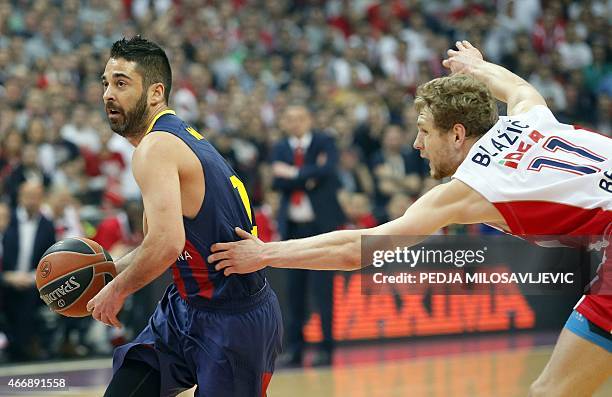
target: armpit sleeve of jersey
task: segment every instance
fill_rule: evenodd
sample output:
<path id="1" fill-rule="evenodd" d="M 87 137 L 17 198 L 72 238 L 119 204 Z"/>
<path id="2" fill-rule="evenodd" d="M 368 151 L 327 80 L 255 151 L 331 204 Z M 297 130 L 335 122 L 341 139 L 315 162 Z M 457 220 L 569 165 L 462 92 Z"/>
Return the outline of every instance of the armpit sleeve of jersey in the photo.
<path id="1" fill-rule="evenodd" d="M 464 167 L 460 166 L 457 171 L 452 177 L 453 179 L 457 179 L 464 183 L 479 193 L 490 202 L 502 201 L 498 191 L 493 188 L 491 184 L 487 182 L 487 178 L 473 172 L 472 167 Z"/>
<path id="2" fill-rule="evenodd" d="M 555 116 L 547 106 L 541 105 L 535 105 L 530 109 L 526 112 L 518 114 L 511 116 L 506 116 L 504 117 L 515 119 L 528 119 L 532 121 L 553 121 L 558 122 Z"/>

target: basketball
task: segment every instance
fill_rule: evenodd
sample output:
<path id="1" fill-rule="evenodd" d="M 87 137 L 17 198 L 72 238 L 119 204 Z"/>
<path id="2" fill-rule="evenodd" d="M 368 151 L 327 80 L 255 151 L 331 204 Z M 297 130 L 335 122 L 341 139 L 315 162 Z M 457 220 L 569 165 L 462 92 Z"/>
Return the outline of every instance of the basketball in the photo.
<path id="1" fill-rule="evenodd" d="M 67 317 L 84 317 L 90 314 L 86 308 L 88 301 L 92 298 L 107 284 L 116 276 L 116 270 L 110 254 L 96 242 L 85 238 L 74 238 L 64 239 L 56 243 L 46 250 L 37 267 L 36 274 L 36 284 L 41 298 L 52 311 Z"/>

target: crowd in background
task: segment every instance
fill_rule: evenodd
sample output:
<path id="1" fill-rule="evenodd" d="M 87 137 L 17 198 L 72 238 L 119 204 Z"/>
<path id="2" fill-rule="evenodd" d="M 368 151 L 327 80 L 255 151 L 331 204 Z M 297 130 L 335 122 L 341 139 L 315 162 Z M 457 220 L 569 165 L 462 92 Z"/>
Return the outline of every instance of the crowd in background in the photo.
<path id="1" fill-rule="evenodd" d="M 130 172 L 132 146 L 110 130 L 104 112 L 100 77 L 113 41 L 139 34 L 163 46 L 174 70 L 170 106 L 215 145 L 246 183 L 263 240 L 279 239 L 276 223 L 279 195 L 273 188 L 274 171 L 270 161 L 274 146 L 288 132 L 282 117 L 288 104 L 305 103 L 313 119 L 312 129 L 332 136 L 338 154 L 336 168 L 339 202 L 347 218 L 343 228 L 370 227 L 402 214 L 411 202 L 436 183 L 428 178 L 428 166 L 411 145 L 416 133 L 413 99 L 417 85 L 446 74 L 440 62 L 456 40 L 466 39 L 482 50 L 487 60 L 502 64 L 532 83 L 544 96 L 559 121 L 587 126 L 609 136 L 612 132 L 612 42 L 609 38 L 612 1 L 466 0 L 121 0 L 13 0 L 0 2 L 0 222 L 3 298 L 0 325 L 0 347 L 13 360 L 39 359 L 55 355 L 76 356 L 107 348 L 92 341 L 121 338 L 91 326 L 91 320 L 65 320 L 41 310 L 44 325 L 56 330 L 48 340 L 34 340 L 42 334 L 16 320 L 24 315 L 7 310 L 14 302 L 14 294 L 34 294 L 31 310 L 41 309 L 32 277 L 23 275 L 34 270 L 43 245 L 67 236 L 86 236 L 97 240 L 118 257 L 142 240 L 140 194 Z M 42 218 L 52 226 L 41 231 Z"/>

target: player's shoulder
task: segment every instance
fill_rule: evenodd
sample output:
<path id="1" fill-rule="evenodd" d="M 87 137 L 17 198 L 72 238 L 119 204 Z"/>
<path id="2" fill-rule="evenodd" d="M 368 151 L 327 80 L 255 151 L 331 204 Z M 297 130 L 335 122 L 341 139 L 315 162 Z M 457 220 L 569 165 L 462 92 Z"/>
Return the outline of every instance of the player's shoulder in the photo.
<path id="1" fill-rule="evenodd" d="M 169 131 L 159 130 L 155 130 L 145 135 L 134 151 L 133 157 L 133 161 L 145 161 L 150 164 L 156 161 L 172 159 L 173 158 L 180 157 L 181 153 L 186 149 L 180 138 L 179 138 Z"/>

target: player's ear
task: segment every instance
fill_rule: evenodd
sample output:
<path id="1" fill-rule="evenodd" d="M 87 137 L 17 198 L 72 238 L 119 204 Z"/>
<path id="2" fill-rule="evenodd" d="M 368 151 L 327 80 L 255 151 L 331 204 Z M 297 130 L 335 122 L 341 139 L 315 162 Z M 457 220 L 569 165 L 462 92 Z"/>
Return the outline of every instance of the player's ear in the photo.
<path id="1" fill-rule="evenodd" d="M 163 84 L 161 83 L 153 83 L 149 88 L 150 101 L 152 105 L 157 105 L 165 101 L 165 88 Z"/>
<path id="2" fill-rule="evenodd" d="M 458 146 L 462 146 L 465 141 L 467 137 L 467 132 L 464 125 L 460 124 L 461 123 L 457 123 L 453 125 L 451 129 L 451 133 L 453 137 L 453 142 Z"/>

